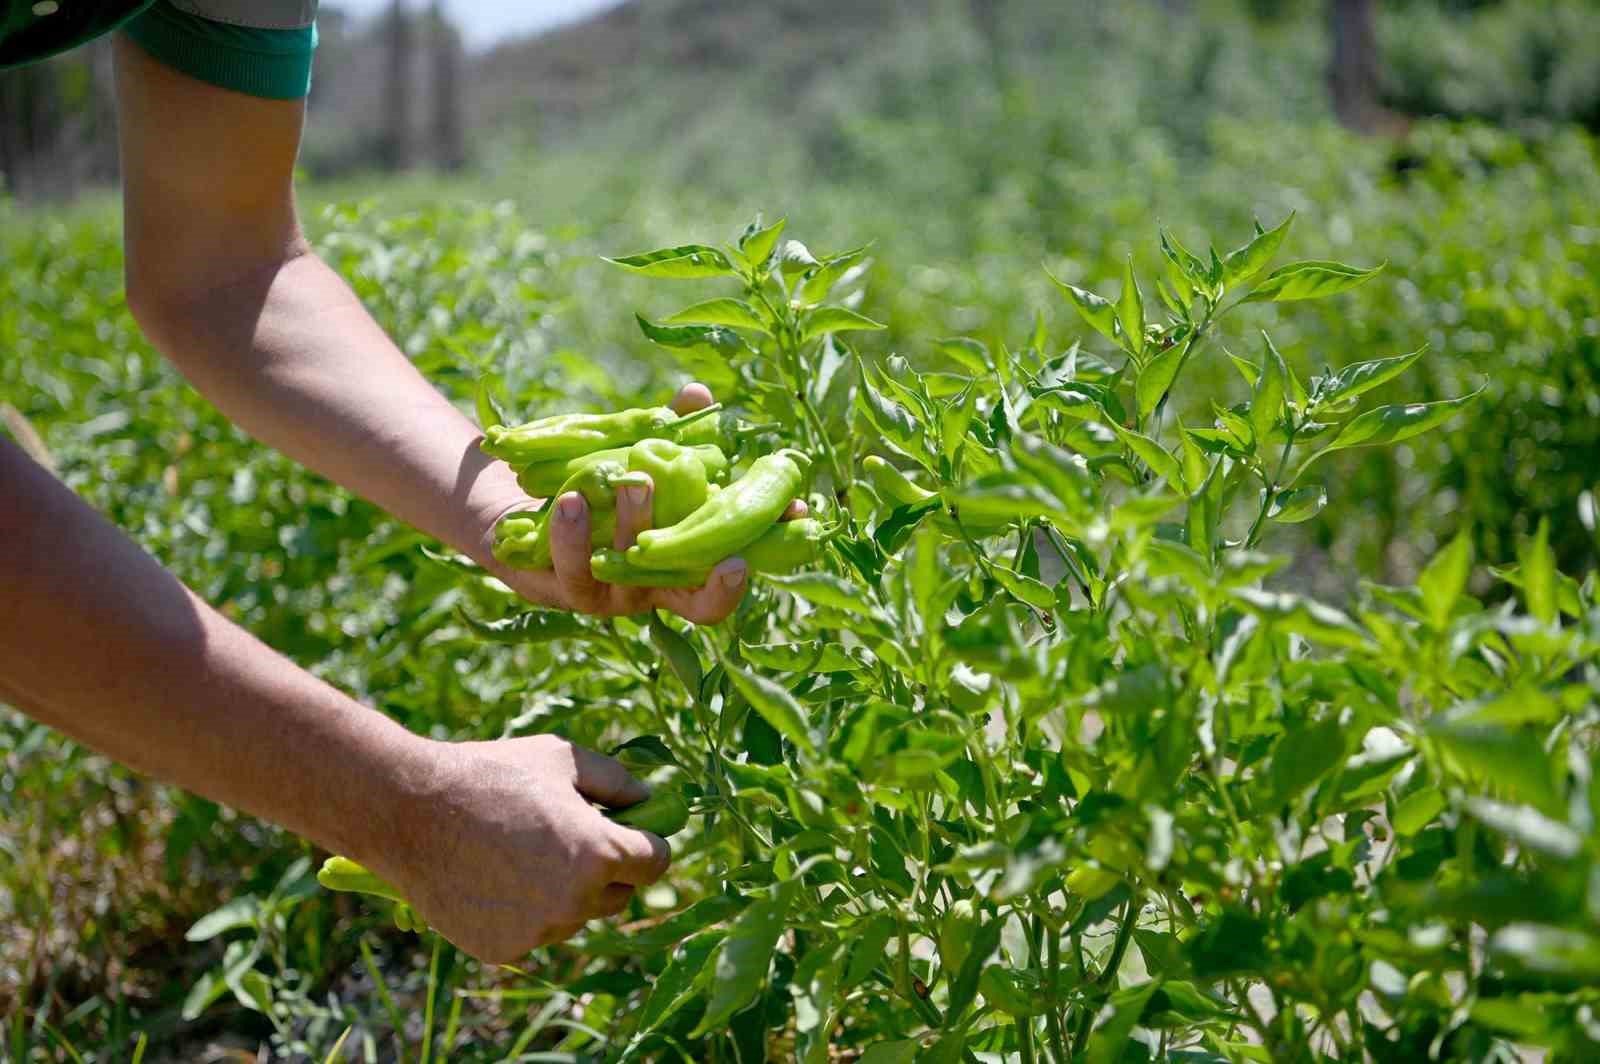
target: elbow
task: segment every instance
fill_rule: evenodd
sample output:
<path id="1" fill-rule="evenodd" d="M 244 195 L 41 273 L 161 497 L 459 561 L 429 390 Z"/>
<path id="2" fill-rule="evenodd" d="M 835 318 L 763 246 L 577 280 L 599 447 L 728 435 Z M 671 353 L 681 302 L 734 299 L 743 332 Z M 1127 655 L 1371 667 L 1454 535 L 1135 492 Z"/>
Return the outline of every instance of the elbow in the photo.
<path id="1" fill-rule="evenodd" d="M 128 309 L 135 322 L 151 343 L 164 352 L 169 350 L 167 339 L 171 331 L 173 319 L 177 317 L 176 309 L 181 301 L 175 298 L 170 290 L 151 275 L 152 271 L 136 268 L 131 261 L 125 271 L 125 297 Z"/>

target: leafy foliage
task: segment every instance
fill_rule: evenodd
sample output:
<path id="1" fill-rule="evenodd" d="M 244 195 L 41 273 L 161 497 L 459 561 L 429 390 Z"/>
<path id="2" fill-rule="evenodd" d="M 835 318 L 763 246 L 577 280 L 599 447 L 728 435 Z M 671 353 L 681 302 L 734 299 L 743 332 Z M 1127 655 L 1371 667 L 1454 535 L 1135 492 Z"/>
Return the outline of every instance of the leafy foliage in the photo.
<path id="1" fill-rule="evenodd" d="M 886 353 L 932 295 L 866 293 L 868 252 L 820 253 L 765 224 L 707 256 L 717 274 L 656 276 L 640 317 L 662 329 L 719 329 L 716 342 L 679 343 L 609 306 L 606 312 L 769 426 L 751 449 L 794 444 L 817 456 L 811 505 L 847 527 L 820 570 L 761 582 L 729 625 L 702 631 L 659 617 L 556 628 L 527 621 L 502 589 L 365 507 L 259 451 L 179 389 L 118 316 L 95 310 L 116 297 L 119 271 L 90 223 L 61 223 L 20 252 L 0 312 L 0 380 L 73 484 L 265 638 L 418 729 L 467 738 L 553 730 L 692 783 L 697 821 L 681 839 L 670 885 L 520 972 L 485 972 L 436 942 L 373 936 L 374 914 L 308 890 L 297 844 L 188 798 L 156 797 L 167 933 L 189 926 L 211 967 L 167 990 L 169 1007 L 243 1012 L 284 1055 L 326 1055 L 343 1033 L 471 1060 L 543 1052 L 617 1059 L 825 1059 L 833 1046 L 878 1061 L 1001 1055 L 1030 1060 L 1491 1057 L 1538 1044 L 1569 1060 L 1590 1056 L 1596 944 L 1594 736 L 1599 625 L 1594 578 L 1565 576 L 1553 545 L 1572 523 L 1535 524 L 1503 553 L 1484 555 L 1468 528 L 1404 585 L 1372 582 L 1327 603 L 1289 562 L 1298 523 L 1365 505 L 1340 459 L 1474 423 L 1501 393 L 1434 389 L 1424 334 L 1345 348 L 1342 367 L 1315 370 L 1283 338 L 1392 305 L 1388 270 L 1323 301 L 1277 301 L 1284 275 L 1356 276 L 1377 263 L 1281 265 L 1295 232 L 1260 228 L 1232 253 L 1190 253 L 1173 233 L 1094 273 L 1053 258 L 1051 272 L 1086 295 L 1059 305 L 1064 333 L 1012 306 L 1015 336 L 931 334 L 905 360 Z M 505 210 L 383 219 L 348 210 L 329 214 L 320 243 L 427 371 L 468 404 L 481 379 L 528 411 L 580 390 L 607 406 L 659 388 L 571 355 L 544 311 L 566 267 Z M 32 921 L 59 816 L 26 796 L 78 794 L 85 805 L 134 801 L 131 781 L 75 752 L 54 758 L 41 731 L 9 716 L 0 732 L 12 789 L 0 795 L 22 861 L 4 867 L 6 897 Z M 885 458 L 934 497 L 904 504 L 882 495 L 866 457 Z M 106 1018 L 103 1044 L 129 1040 L 150 1000 Z M 101 934 L 115 947 L 159 933 L 113 914 Z M 138 414 L 101 415 L 130 387 L 150 398 Z M 1387 398 L 1418 378 L 1426 405 Z"/>

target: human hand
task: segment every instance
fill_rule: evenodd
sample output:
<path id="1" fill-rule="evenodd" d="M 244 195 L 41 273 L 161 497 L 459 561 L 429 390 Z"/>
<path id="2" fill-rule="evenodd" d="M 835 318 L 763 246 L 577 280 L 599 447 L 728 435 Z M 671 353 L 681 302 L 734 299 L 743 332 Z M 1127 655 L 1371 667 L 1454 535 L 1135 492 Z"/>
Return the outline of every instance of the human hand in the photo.
<path id="1" fill-rule="evenodd" d="M 462 950 L 488 963 L 510 963 L 533 949 L 570 938 L 589 920 L 616 915 L 638 889 L 662 877 L 671 858 L 669 845 L 658 836 L 615 823 L 589 803 L 621 808 L 643 800 L 649 791 L 618 762 L 549 734 L 531 737 L 458 744 L 428 742 L 416 795 L 399 818 L 401 837 L 364 863 L 397 887 L 429 925 Z"/>
<path id="2" fill-rule="evenodd" d="M 594 578 L 589 564 L 592 551 L 590 515 L 586 501 L 576 492 L 554 500 L 550 521 L 551 569 L 535 571 L 519 570 L 494 562 L 490 567 L 494 575 L 531 602 L 599 616 L 633 615 L 660 607 L 697 624 L 714 624 L 730 615 L 743 597 L 748 583 L 747 567 L 738 557 L 725 560 L 714 568 L 706 584 L 698 588 L 639 588 L 606 584 Z M 650 484 L 625 486 L 618 491 L 616 529 L 613 547 L 625 551 L 642 531 L 652 527 L 653 494 Z M 712 404 L 712 395 L 704 385 L 692 383 L 681 389 L 670 405 L 679 414 L 689 414 Z M 805 516 L 807 505 L 797 498 L 780 519 L 790 520 Z M 504 509 L 502 513 L 534 508 L 533 500 L 525 499 Z"/>

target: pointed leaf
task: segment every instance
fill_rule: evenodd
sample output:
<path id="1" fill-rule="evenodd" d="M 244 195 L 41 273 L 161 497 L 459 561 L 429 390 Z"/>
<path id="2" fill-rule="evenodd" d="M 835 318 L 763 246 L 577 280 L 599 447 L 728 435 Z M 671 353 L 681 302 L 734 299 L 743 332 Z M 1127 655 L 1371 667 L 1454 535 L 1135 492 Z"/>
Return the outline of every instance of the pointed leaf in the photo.
<path id="1" fill-rule="evenodd" d="M 604 257 L 607 261 L 644 276 L 681 279 L 736 276 L 736 272 L 724 253 L 717 248 L 705 245 L 690 244 L 617 258 Z"/>
<path id="2" fill-rule="evenodd" d="M 1379 407 L 1365 412 L 1346 424 L 1332 442 L 1310 457 L 1302 468 L 1302 472 L 1325 454 L 1352 447 L 1388 444 L 1402 441 L 1430 430 L 1444 423 L 1471 404 L 1484 391 L 1480 390 L 1456 399 L 1425 403 Z"/>
<path id="3" fill-rule="evenodd" d="M 769 331 L 768 326 L 754 307 L 744 301 L 732 298 L 716 298 L 694 304 L 664 319 L 662 325 L 702 324 L 754 329 L 765 333 Z"/>
<path id="4" fill-rule="evenodd" d="M 1117 309 L 1110 302 L 1091 292 L 1063 282 L 1049 274 L 1051 279 L 1067 296 L 1087 323 L 1108 339 L 1117 342 Z"/>
<path id="5" fill-rule="evenodd" d="M 816 748 L 808 727 L 804 709 L 787 688 L 761 675 L 727 663 L 725 669 L 727 677 L 737 691 L 750 703 L 751 707 L 780 734 L 808 752 L 815 753 Z"/>
<path id="6" fill-rule="evenodd" d="M 1170 389 L 1182 364 L 1189 344 L 1174 344 L 1156 355 L 1139 369 L 1135 392 L 1137 407 L 1141 421 L 1149 418 Z"/>
<path id="7" fill-rule="evenodd" d="M 854 311 L 839 307 L 823 307 L 814 311 L 806 318 L 802 333 L 802 341 L 808 341 L 822 335 L 847 331 L 881 330 L 884 325 Z"/>
<path id="8" fill-rule="evenodd" d="M 786 886 L 777 891 L 774 897 L 755 902 L 735 920 L 717 955 L 706 1012 L 690 1037 L 700 1037 L 725 1025 L 729 1019 L 755 1001 L 766 981 L 777 941 L 786 924 L 792 890 Z"/>
<path id="9" fill-rule="evenodd" d="M 1556 590 L 1556 574 L 1554 558 L 1549 546 L 1549 527 L 1548 516 L 1540 520 L 1534 537 L 1519 548 L 1519 557 L 1523 599 L 1528 613 L 1544 624 L 1552 624 L 1557 618 Z"/>
<path id="10" fill-rule="evenodd" d="M 757 228 L 759 221 L 753 224 L 739 240 L 739 248 L 752 265 L 759 268 L 766 264 L 777 244 L 786 224 L 786 218 L 781 218 L 776 222 L 764 228 Z"/>
<path id="11" fill-rule="evenodd" d="M 1418 360 L 1427 351 L 1427 344 L 1408 354 L 1389 358 L 1352 363 L 1321 381 L 1314 410 L 1319 411 L 1336 408 L 1395 378 Z"/>
<path id="12" fill-rule="evenodd" d="M 1246 297 L 1246 302 L 1268 300 L 1278 302 L 1321 298 L 1349 290 L 1373 277 L 1385 267 L 1386 263 L 1366 270 L 1336 262 L 1324 261 L 1301 261 L 1286 265 L 1273 272 Z"/>
<path id="13" fill-rule="evenodd" d="M 1436 630 L 1443 631 L 1458 600 L 1466 588 L 1472 561 L 1472 541 L 1467 531 L 1463 529 L 1448 546 L 1430 561 L 1416 581 L 1431 623 Z"/>
<path id="14" fill-rule="evenodd" d="M 1123 335 L 1122 345 L 1136 357 L 1142 354 L 1145 344 L 1145 336 L 1143 314 L 1143 297 L 1133 270 L 1131 254 L 1125 261 L 1122 289 L 1116 307 L 1117 320 Z"/>
<path id="15" fill-rule="evenodd" d="M 1182 470 L 1178 460 L 1156 441 L 1147 436 L 1114 424 L 1112 428 L 1127 446 L 1155 474 L 1164 479 L 1175 488 L 1181 489 L 1183 485 Z"/>
<path id="16" fill-rule="evenodd" d="M 1246 245 L 1228 254 L 1224 260 L 1224 284 L 1229 287 L 1249 279 L 1267 265 L 1280 247 L 1295 217 L 1295 212 L 1291 211 L 1284 221 L 1272 230 L 1260 232 Z"/>

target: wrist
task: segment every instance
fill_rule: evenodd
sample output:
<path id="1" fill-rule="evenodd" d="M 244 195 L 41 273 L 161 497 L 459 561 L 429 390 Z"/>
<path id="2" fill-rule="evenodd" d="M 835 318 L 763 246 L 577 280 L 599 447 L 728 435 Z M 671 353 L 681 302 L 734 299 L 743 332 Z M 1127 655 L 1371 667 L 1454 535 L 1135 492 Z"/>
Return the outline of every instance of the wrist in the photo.
<path id="1" fill-rule="evenodd" d="M 429 840 L 441 837 L 432 824 L 442 794 L 448 790 L 444 783 L 446 756 L 450 744 L 418 736 L 395 724 L 395 733 L 384 738 L 383 769 L 365 797 L 363 822 L 355 826 L 357 834 L 338 850 L 394 883 L 403 883 L 410 879 L 409 871 L 430 847 Z"/>

